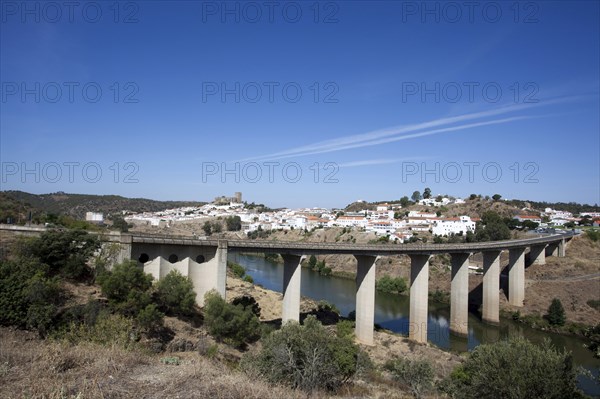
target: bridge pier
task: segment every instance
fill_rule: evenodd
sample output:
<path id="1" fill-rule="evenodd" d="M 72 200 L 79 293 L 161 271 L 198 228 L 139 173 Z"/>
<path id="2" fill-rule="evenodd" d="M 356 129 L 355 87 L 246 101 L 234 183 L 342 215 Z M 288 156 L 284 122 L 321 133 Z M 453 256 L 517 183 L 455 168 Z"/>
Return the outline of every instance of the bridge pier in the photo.
<path id="1" fill-rule="evenodd" d="M 546 245 L 544 244 L 542 245 L 532 245 L 530 248 L 529 256 L 530 260 L 530 264 L 546 265 L 545 264 L 545 253 Z"/>
<path id="2" fill-rule="evenodd" d="M 376 260 L 379 258 L 375 256 L 355 255 L 357 262 L 356 287 L 356 327 L 355 329 L 356 339 L 363 344 L 370 345 L 374 344 L 373 336 L 374 322 L 375 298 L 375 290 Z"/>
<path id="3" fill-rule="evenodd" d="M 295 321 L 299 322 L 300 310 L 301 274 L 301 263 L 305 256 L 286 254 L 285 255 L 281 255 L 284 261 L 283 301 L 282 308 L 282 325 L 285 325 L 289 321 Z"/>
<path id="4" fill-rule="evenodd" d="M 501 251 L 485 251 L 483 254 L 483 270 L 484 268 L 483 285 L 482 312 L 482 318 L 484 322 L 495 324 L 499 324 L 499 294 L 500 272 L 500 257 Z"/>
<path id="5" fill-rule="evenodd" d="M 558 242 L 558 257 L 565 257 L 566 253 L 566 246 L 567 244 L 565 239 L 562 239 L 562 240 Z"/>
<path id="6" fill-rule="evenodd" d="M 227 240 L 219 240 L 217 250 L 215 255 L 217 262 L 217 266 L 216 270 L 212 274 L 212 281 L 214 281 L 215 286 L 218 293 L 225 299 L 226 297 L 226 290 L 227 268 L 228 244 Z"/>
<path id="7" fill-rule="evenodd" d="M 558 256 L 558 244 L 556 243 L 549 243 L 546 248 L 545 255 L 546 257 L 551 256 Z"/>
<path id="8" fill-rule="evenodd" d="M 522 307 L 524 299 L 525 276 L 524 269 L 524 254 L 525 248 L 516 248 L 512 249 L 509 249 L 509 303 L 514 306 Z"/>
<path id="9" fill-rule="evenodd" d="M 429 269 L 429 263 L 430 255 L 410 255 L 411 261 L 410 305 L 409 318 L 409 339 L 422 343 L 427 343 L 428 309 L 428 291 Z"/>
<path id="10" fill-rule="evenodd" d="M 451 253 L 452 278 L 451 283 L 451 312 L 450 329 L 451 333 L 461 336 L 468 336 L 468 269 L 470 253 Z"/>

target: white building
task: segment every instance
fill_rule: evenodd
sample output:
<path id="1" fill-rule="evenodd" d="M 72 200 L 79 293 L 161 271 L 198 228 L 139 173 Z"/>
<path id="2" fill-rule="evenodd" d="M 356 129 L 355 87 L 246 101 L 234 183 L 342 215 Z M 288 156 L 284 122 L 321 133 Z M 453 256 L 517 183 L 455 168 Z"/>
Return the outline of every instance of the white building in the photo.
<path id="1" fill-rule="evenodd" d="M 332 226 L 349 227 L 366 227 L 369 221 L 363 216 L 340 216 L 335 220 L 330 222 Z"/>
<path id="2" fill-rule="evenodd" d="M 103 213 L 91 212 L 86 212 L 86 216 L 85 220 L 89 222 L 96 223 L 103 223 L 104 219 L 103 218 Z"/>
<path id="3" fill-rule="evenodd" d="M 474 232 L 475 230 L 475 222 L 471 220 L 470 216 L 462 216 L 458 218 L 443 218 L 434 222 L 432 226 L 432 234 L 442 236 L 447 236 L 453 234 L 465 234 L 469 231 Z"/>

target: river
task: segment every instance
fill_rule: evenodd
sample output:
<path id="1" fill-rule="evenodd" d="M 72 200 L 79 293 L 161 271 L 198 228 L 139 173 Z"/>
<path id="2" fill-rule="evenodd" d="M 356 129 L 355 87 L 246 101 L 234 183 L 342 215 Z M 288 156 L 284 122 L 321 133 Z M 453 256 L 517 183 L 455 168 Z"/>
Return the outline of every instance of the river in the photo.
<path id="1" fill-rule="evenodd" d="M 469 333 L 466 339 L 449 334 L 449 325 L 450 309 L 449 305 L 429 302 L 428 341 L 443 349 L 463 352 L 474 348 L 481 343 L 490 343 L 509 336 L 521 335 L 533 342 L 541 344 L 547 339 L 557 348 L 564 348 L 572 353 L 576 364 L 582 366 L 596 376 L 600 373 L 600 360 L 593 357 L 591 351 L 584 347 L 585 341 L 576 337 L 562 335 L 535 330 L 515 321 L 502 318 L 499 326 L 494 326 L 483 323 L 477 314 L 469 313 Z M 355 297 L 356 285 L 354 280 L 335 277 L 324 277 L 309 269 L 302 267 L 302 276 L 301 295 L 317 300 L 324 300 L 335 305 L 344 317 L 355 308 Z M 407 335 L 408 331 L 409 296 L 377 292 L 375 304 L 375 323 L 394 332 Z M 272 291 L 282 292 L 283 280 L 283 265 L 266 260 L 262 257 L 241 255 L 236 254 L 230 259 L 244 266 L 248 275 L 252 276 L 254 283 Z M 579 386 L 586 394 L 600 397 L 600 385 L 588 378 L 579 376 Z"/>

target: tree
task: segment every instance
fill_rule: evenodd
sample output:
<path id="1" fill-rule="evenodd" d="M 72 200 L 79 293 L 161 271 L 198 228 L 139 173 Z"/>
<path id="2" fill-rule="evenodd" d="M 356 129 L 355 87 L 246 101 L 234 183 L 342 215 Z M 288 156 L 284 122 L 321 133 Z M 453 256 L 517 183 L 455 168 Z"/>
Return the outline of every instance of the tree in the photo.
<path id="1" fill-rule="evenodd" d="M 400 203 L 401 207 L 405 208 L 406 207 L 409 205 L 409 198 L 407 196 L 404 196 L 400 199 Z"/>
<path id="2" fill-rule="evenodd" d="M 182 276 L 177 270 L 171 270 L 163 279 L 159 280 L 156 286 L 156 294 L 155 292 L 156 301 L 161 311 L 171 315 L 191 315 L 194 311 L 196 300 L 196 294 L 193 289 L 193 284 L 189 277 Z"/>
<path id="3" fill-rule="evenodd" d="M 215 233 L 221 233 L 222 231 L 222 224 L 220 222 L 216 221 L 212 223 L 212 231 Z"/>
<path id="4" fill-rule="evenodd" d="M 423 199 L 429 199 L 431 196 L 431 189 L 428 187 L 427 186 L 424 190 L 423 195 Z"/>
<path id="5" fill-rule="evenodd" d="M 438 203 L 442 202 L 443 198 L 442 195 L 438 195 L 436 198 L 436 202 L 438 202 Z"/>
<path id="6" fill-rule="evenodd" d="M 470 194 L 469 199 L 469 200 L 473 200 L 477 199 L 478 195 L 477 197 L 477 194 Z"/>
<path id="7" fill-rule="evenodd" d="M 239 216 L 235 215 L 236 216 L 230 216 L 225 219 L 226 225 L 228 231 L 240 231 L 242 226 L 241 222 L 241 218 Z"/>
<path id="8" fill-rule="evenodd" d="M 130 225 L 126 222 L 122 216 L 118 215 L 114 216 L 113 215 L 112 222 L 113 222 L 112 227 L 122 232 L 127 232 L 130 226 L 132 225 Z"/>
<path id="9" fill-rule="evenodd" d="M 564 326 L 566 319 L 565 311 L 560 299 L 554 298 L 551 303 L 548 309 L 548 314 L 545 316 L 551 325 L 560 326 Z"/>
<path id="10" fill-rule="evenodd" d="M 415 203 L 419 201 L 421 198 L 421 193 L 418 191 L 414 191 L 411 197 L 411 198 Z"/>
<path id="11" fill-rule="evenodd" d="M 308 265 L 311 269 L 315 269 L 317 263 L 317 259 L 314 254 L 309 257 Z"/>
<path id="12" fill-rule="evenodd" d="M 43 263 L 49 266 L 49 271 L 51 275 L 60 275 L 64 277 L 80 280 L 91 276 L 91 268 L 87 266 L 87 262 L 100 247 L 100 242 L 98 238 L 89 234 L 85 231 L 81 230 L 62 230 L 54 229 L 42 233 L 40 237 L 33 240 L 27 245 L 30 254 L 32 254 L 36 257 Z"/>
<path id="13" fill-rule="evenodd" d="M 128 260 L 114 266 L 112 271 L 103 273 L 96 279 L 101 288 L 103 295 L 108 299 L 111 306 L 127 315 L 134 315 L 147 306 L 151 301 L 148 290 L 152 285 L 152 275 L 144 273 L 135 260 Z"/>
<path id="14" fill-rule="evenodd" d="M 212 226 L 210 222 L 208 221 L 207 221 L 203 224 L 202 228 L 206 235 L 209 236 L 212 234 Z"/>
<path id="15" fill-rule="evenodd" d="M 495 201 L 499 201 L 502 197 L 502 196 L 498 194 L 494 194 L 492 197 L 493 200 Z"/>
<path id="16" fill-rule="evenodd" d="M 453 371 L 449 381 L 443 386 L 443 390 L 456 398 L 548 398 L 552 399 L 567 398 L 584 398 L 577 388 L 577 373 L 573 363 L 571 354 L 555 350 L 547 340 L 543 345 L 537 346 L 522 338 L 518 338 L 491 344 L 484 344 L 477 346 L 463 364 Z"/>
<path id="17" fill-rule="evenodd" d="M 483 213 L 481 223 L 476 224 L 476 237 L 477 241 L 495 241 L 508 239 L 511 237 L 510 230 L 498 213 L 491 211 L 487 211 Z"/>
<path id="18" fill-rule="evenodd" d="M 205 296 L 204 319 L 208 329 L 209 333 L 217 339 L 239 348 L 243 347 L 248 343 L 258 338 L 260 333 L 260 324 L 258 319 L 250 306 L 246 307 L 241 303 L 234 305 L 226 302 L 215 290 L 208 292 Z"/>

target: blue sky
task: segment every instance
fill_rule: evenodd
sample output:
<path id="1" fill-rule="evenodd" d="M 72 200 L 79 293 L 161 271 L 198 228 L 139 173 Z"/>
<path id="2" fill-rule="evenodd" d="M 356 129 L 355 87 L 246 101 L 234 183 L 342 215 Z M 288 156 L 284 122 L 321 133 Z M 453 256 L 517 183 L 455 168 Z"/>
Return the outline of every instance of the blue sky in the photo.
<path id="1" fill-rule="evenodd" d="M 476 2 L 472 9 L 463 2 L 346 1 L 334 2 L 216 2 L 196 1 L 82 2 L 72 8 L 62 3 L 2 1 L 0 35 L 0 147 L 2 191 L 12 189 L 40 193 L 60 191 L 177 200 L 208 200 L 242 190 L 245 199 L 275 206 L 317 206 L 340 207 L 355 200 L 396 199 L 429 186 L 433 192 L 461 196 L 477 193 L 513 198 L 600 203 L 600 3 L 596 1 Z"/>

